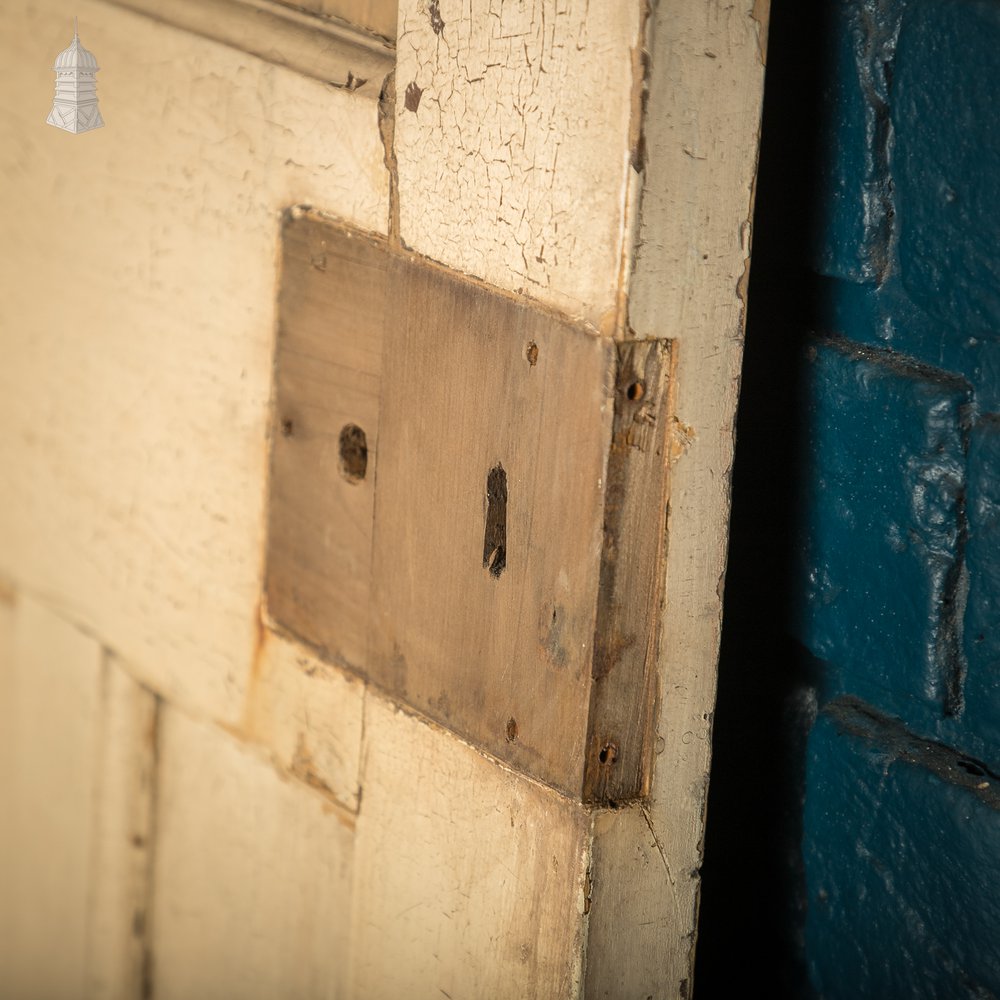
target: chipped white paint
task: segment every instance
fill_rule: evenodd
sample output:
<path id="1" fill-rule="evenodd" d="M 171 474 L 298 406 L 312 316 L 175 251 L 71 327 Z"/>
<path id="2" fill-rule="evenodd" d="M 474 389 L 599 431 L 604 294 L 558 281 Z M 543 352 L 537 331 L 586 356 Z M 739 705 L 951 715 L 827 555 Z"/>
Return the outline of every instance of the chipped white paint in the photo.
<path id="1" fill-rule="evenodd" d="M 768 13 L 766 1 L 662 0 L 655 8 L 649 104 L 645 129 L 648 157 L 629 318 L 637 337 L 677 337 L 677 415 L 671 494 L 665 607 L 660 660 L 659 748 L 648 805 L 599 816 L 595 823 L 595 881 L 588 956 L 587 998 L 630 996 L 692 996 L 692 976 L 702 849 L 729 518 L 729 488 L 735 415 L 740 376 L 750 227 L 764 71 L 763 54 Z"/>
<path id="2" fill-rule="evenodd" d="M 304 646 L 266 630 L 260 654 L 259 671 L 248 708 L 247 734 L 270 748 L 279 764 L 298 778 L 327 793 L 352 810 L 357 809 L 359 793 L 359 762 L 365 689 L 361 681 L 321 661 Z"/>
<path id="3" fill-rule="evenodd" d="M 108 641 L 152 687 L 173 701 L 233 722 L 240 719 L 257 636 L 266 489 L 266 437 L 275 315 L 275 260 L 281 211 L 304 201 L 373 230 L 386 230 L 389 185 L 377 123 L 377 102 L 119 8 L 87 1 L 80 6 L 81 22 L 92 25 L 103 63 L 102 105 L 115 124 L 78 143 L 38 124 L 37 105 L 18 100 L 0 120 L 0 213 L 6 257 L 0 272 L 0 467 L 0 572 L 51 599 L 56 608 Z M 0 75 L 5 93 L 45 95 L 51 53 L 65 34 L 64 5 L 56 0 L 6 9 L 0 48 Z"/>
<path id="4" fill-rule="evenodd" d="M 584 808 L 487 758 L 446 732 L 400 712 L 381 698 L 370 694 L 366 702 L 362 781 L 364 792 L 357 828 L 351 946 L 352 996 L 388 1000 L 404 997 L 486 997 L 497 1000 L 543 997 L 552 1000 L 579 996 L 585 924 L 585 881 L 589 858 L 590 820 Z"/>
<path id="5" fill-rule="evenodd" d="M 633 111 L 633 49 L 638 44 L 641 4 L 636 0 L 440 0 L 401 0 L 396 79 L 396 155 L 398 162 L 401 238 L 417 251 L 500 286 L 539 298 L 610 332 L 614 328 L 628 217 L 628 196 L 635 176 L 630 164 L 629 134 Z"/>
<path id="6" fill-rule="evenodd" d="M 0 826 L 0 993 L 11 996 L 69 996 L 85 998 L 122 998 L 138 996 L 142 977 L 153 754 L 151 740 L 156 701 L 104 653 L 97 642 L 22 593 L 14 605 L 0 605 L 0 688 L 4 696 L 5 731 L 3 752 L 12 756 L 0 766 L 5 820 Z"/>
<path id="7" fill-rule="evenodd" d="M 314 789 L 281 776 L 261 755 L 239 745 L 221 729 L 192 720 L 174 709 L 163 709 L 160 728 L 157 839 L 153 887 L 153 995 L 161 1000 L 298 997 L 343 998 L 351 891 L 352 817 Z"/>

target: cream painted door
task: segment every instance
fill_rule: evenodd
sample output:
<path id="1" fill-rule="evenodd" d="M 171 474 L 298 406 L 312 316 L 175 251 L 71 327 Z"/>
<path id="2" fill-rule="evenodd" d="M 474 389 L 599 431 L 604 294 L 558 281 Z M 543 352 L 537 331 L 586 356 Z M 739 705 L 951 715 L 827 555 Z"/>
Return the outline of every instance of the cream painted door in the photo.
<path id="1" fill-rule="evenodd" d="M 767 3 L 666 0 L 401 0 L 396 21 L 378 4 L 289 6 L 258 0 L 17 1 L 6 6 L 0 53 L 0 257 L 0 796 L 0 994 L 22 997 L 672 997 L 689 996 L 727 526 L 733 415 L 738 389 Z M 644 796 L 627 803 L 590 805 L 498 760 L 278 629 L 263 602 L 269 448 L 282 224 L 290 212 L 342 223 L 609 341 L 667 341 L 675 364 L 668 450 L 670 505 L 649 510 L 651 538 L 665 522 L 668 545 L 655 629 L 653 762 Z M 83 45 L 95 54 L 103 129 L 76 135 L 46 125 L 56 56 L 70 41 L 75 13 Z"/>

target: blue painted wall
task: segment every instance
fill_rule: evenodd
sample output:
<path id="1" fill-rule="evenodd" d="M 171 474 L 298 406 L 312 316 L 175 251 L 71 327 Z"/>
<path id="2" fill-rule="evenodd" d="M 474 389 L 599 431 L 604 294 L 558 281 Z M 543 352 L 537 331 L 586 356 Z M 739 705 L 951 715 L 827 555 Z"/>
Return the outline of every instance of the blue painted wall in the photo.
<path id="1" fill-rule="evenodd" d="M 725 996 L 734 950 L 743 956 L 747 978 L 772 996 L 977 998 L 1000 996 L 1000 3 L 995 0 L 779 0 L 773 7 L 744 388 L 737 438 L 733 529 L 708 826 L 696 994 Z"/>

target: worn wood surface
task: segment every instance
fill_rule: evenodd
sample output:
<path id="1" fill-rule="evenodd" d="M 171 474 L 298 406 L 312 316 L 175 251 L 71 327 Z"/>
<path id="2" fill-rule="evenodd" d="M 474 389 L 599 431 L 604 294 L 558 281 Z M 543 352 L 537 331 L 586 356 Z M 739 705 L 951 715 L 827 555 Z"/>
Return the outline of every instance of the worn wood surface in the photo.
<path id="1" fill-rule="evenodd" d="M 655 733 L 653 716 L 658 685 L 657 670 L 664 577 L 668 499 L 668 453 L 672 420 L 673 354 L 670 341 L 621 342 L 618 347 L 614 421 L 606 474 L 602 563 L 592 671 L 593 680 L 587 740 L 584 797 L 593 802 L 619 802 L 647 795 Z"/>
<path id="2" fill-rule="evenodd" d="M 629 311 L 629 324 L 638 338 L 677 338 L 676 417 L 672 432 L 671 488 L 663 634 L 657 669 L 661 691 L 653 777 L 647 802 L 595 818 L 594 889 L 588 948 L 587 997 L 647 996 L 672 998 L 691 995 L 699 883 L 729 516 L 729 482 L 740 369 L 768 10 L 766 0 L 696 3 L 668 0 L 655 7 L 652 26 L 651 72 L 645 135 L 648 157 Z"/>
<path id="3" fill-rule="evenodd" d="M 12 755 L 1 767 L 5 819 L 0 825 L 0 993 L 10 996 L 136 997 L 141 991 L 145 950 L 144 925 L 148 895 L 155 698 L 131 679 L 97 642 L 22 593 L 13 604 L 2 602 L 0 686 L 5 697 L 3 752 Z"/>
<path id="4" fill-rule="evenodd" d="M 158 998 L 204 998 L 345 997 L 353 847 L 353 817 L 315 789 L 282 777 L 261 755 L 234 742 L 226 732 L 167 708 L 161 718 L 152 925 L 153 978 L 152 995 Z"/>
<path id="5" fill-rule="evenodd" d="M 332 661 L 359 671 L 367 664 L 372 540 L 385 310 L 392 289 L 388 277 L 389 255 L 383 242 L 309 218 L 287 221 L 283 231 L 283 257 L 275 370 L 266 590 L 268 615 L 321 648 Z M 340 439 L 345 427 L 360 427 L 366 441 L 365 471 L 360 479 L 345 468 Z"/>
<path id="6" fill-rule="evenodd" d="M 620 347 L 538 308 L 486 288 L 320 218 L 291 218 L 285 229 L 272 443 L 267 582 L 267 612 L 278 625 L 303 638 L 328 660 L 359 672 L 391 694 L 503 759 L 574 796 L 612 802 L 644 794 L 648 783 L 667 492 L 667 437 L 671 424 L 671 351 L 663 340 Z M 346 431 L 362 434 L 366 445 L 358 473 L 344 453 Z"/>
<path id="7" fill-rule="evenodd" d="M 405 258 L 398 259 L 387 319 L 375 516 L 370 662 L 370 676 L 389 691 L 500 757 L 575 795 L 580 794 L 599 574 L 606 458 L 612 413 L 613 346 L 535 308 Z M 490 549 L 489 479 L 504 474 L 505 549 L 501 568 Z"/>
<path id="8" fill-rule="evenodd" d="M 362 778 L 365 791 L 357 824 L 352 901 L 351 996 L 373 1000 L 396 1000 L 401 997 L 571 1000 L 580 995 L 584 936 L 590 819 L 584 808 L 490 760 L 445 731 L 401 712 L 379 697 L 367 699 Z"/>

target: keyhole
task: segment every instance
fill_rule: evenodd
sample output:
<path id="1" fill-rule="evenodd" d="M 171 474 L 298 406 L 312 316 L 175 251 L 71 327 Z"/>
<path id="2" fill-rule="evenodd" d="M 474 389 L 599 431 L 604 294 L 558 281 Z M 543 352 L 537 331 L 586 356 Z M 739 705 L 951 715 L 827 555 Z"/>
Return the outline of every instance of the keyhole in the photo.
<path id="1" fill-rule="evenodd" d="M 483 556 L 483 565 L 493 577 L 499 578 L 506 564 L 506 529 L 508 493 L 506 472 L 499 463 L 488 473 L 486 486 L 487 506 Z"/>

